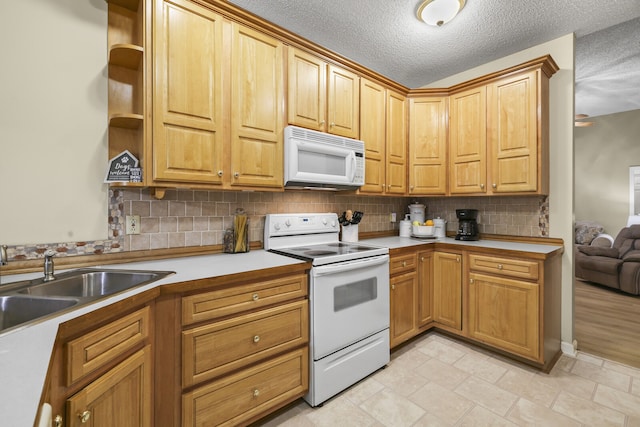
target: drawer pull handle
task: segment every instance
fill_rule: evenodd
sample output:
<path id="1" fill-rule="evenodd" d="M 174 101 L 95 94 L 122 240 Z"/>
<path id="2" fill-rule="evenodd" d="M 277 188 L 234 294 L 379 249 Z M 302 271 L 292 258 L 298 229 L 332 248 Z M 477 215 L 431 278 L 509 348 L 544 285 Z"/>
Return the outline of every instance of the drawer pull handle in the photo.
<path id="1" fill-rule="evenodd" d="M 255 292 L 252 296 L 253 301 L 258 301 L 259 297 L 260 296 L 256 293 Z"/>
<path id="2" fill-rule="evenodd" d="M 253 342 L 256 343 L 257 343 L 261 340 L 260 339 L 259 335 L 255 335 L 253 338 Z"/>
<path id="3" fill-rule="evenodd" d="M 253 397 L 256 398 L 258 397 L 260 393 L 258 389 L 255 389 L 253 392 Z"/>
<path id="4" fill-rule="evenodd" d="M 83 423 L 83 424 L 88 422 L 91 416 L 91 412 L 87 410 L 86 410 L 81 413 L 78 413 L 78 417 L 81 423 Z"/>
<path id="5" fill-rule="evenodd" d="M 503 265 L 502 264 L 498 264 L 497 267 L 500 271 L 501 270 L 503 269 Z"/>

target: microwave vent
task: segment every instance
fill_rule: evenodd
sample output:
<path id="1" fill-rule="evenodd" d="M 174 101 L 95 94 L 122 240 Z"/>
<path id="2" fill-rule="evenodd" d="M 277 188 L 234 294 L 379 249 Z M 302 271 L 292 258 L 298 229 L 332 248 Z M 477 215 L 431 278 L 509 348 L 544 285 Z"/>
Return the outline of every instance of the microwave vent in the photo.
<path id="1" fill-rule="evenodd" d="M 290 132 L 290 136 L 295 139 L 308 141 L 312 142 L 330 144 L 335 146 L 339 146 L 351 149 L 360 150 L 362 149 L 362 142 L 360 141 L 340 136 L 333 135 L 321 132 L 290 126 L 285 129 Z"/>

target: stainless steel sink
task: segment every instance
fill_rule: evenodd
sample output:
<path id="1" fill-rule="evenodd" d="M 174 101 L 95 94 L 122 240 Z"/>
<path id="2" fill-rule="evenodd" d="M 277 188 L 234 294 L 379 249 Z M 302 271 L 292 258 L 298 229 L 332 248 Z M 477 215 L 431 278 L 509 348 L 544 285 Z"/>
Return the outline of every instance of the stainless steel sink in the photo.
<path id="1" fill-rule="evenodd" d="M 132 270 L 102 270 L 83 269 L 57 275 L 56 279 L 50 282 L 34 283 L 19 292 L 25 294 L 41 296 L 97 297 L 109 295 L 164 278 L 173 272 L 136 271 Z"/>
<path id="2" fill-rule="evenodd" d="M 101 298 L 121 292 L 159 280 L 174 273 L 170 271 L 155 271 L 87 268 L 56 274 L 54 280 L 46 281 L 42 278 L 29 281 L 23 281 L 5 285 L 0 288 L 0 331 L 60 313 L 63 310 L 97 301 Z"/>
<path id="3" fill-rule="evenodd" d="M 78 303 L 78 299 L 64 298 L 36 298 L 28 296 L 13 295 L 7 296 L 0 296 L 0 330 L 6 329 L 37 319 L 73 306 Z"/>

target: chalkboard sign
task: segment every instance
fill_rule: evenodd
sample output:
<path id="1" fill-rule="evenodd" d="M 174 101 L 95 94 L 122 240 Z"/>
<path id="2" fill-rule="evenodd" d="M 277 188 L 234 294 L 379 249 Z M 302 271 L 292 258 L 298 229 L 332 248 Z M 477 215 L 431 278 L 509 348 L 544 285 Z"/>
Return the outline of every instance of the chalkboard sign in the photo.
<path id="1" fill-rule="evenodd" d="M 127 150 L 125 150 L 110 160 L 105 180 L 105 183 L 118 182 L 131 182 L 132 169 L 134 169 L 133 177 L 134 177 L 133 181 L 140 182 L 141 177 L 141 173 L 138 167 L 139 162 L 137 158 Z"/>

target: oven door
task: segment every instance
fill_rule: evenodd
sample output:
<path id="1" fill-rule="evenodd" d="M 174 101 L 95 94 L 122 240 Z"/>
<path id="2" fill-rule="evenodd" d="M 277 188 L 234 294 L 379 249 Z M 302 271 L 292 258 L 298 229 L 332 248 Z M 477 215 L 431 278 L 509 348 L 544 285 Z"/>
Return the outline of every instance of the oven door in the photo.
<path id="1" fill-rule="evenodd" d="M 390 320 L 389 285 L 389 255 L 368 258 L 316 267 L 311 268 L 311 323 L 313 360 L 318 360 L 349 345 L 388 328 Z"/>

